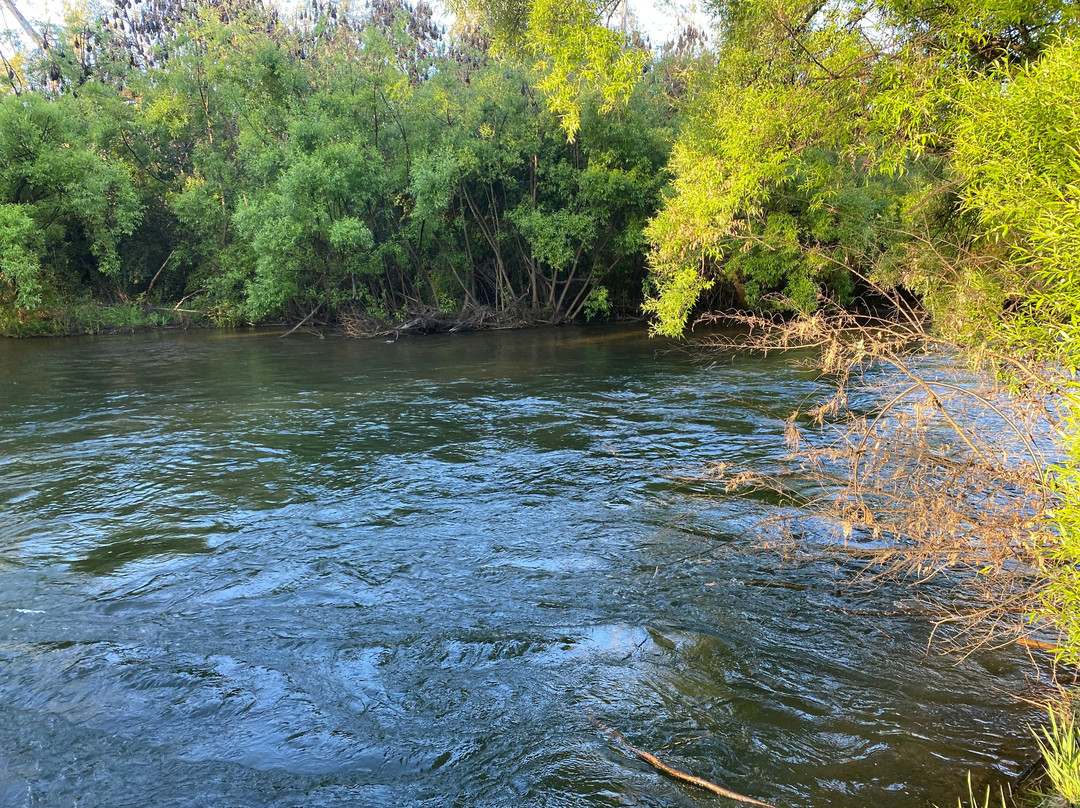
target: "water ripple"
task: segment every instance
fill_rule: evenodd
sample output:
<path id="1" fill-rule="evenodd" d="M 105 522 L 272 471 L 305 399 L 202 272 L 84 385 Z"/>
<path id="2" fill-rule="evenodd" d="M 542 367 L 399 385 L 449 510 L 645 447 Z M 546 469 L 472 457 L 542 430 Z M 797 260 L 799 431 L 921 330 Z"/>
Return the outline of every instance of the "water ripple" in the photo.
<path id="1" fill-rule="evenodd" d="M 366 344 L 211 333 L 0 344 L 0 804 L 114 806 L 691 806 L 704 799 L 612 745 L 587 720 L 593 714 L 675 764 L 738 790 L 790 806 L 897 808 L 955 799 L 969 767 L 980 777 L 1014 774 L 1031 749 L 1019 727 L 1028 713 L 1005 694 L 1020 689 L 1030 670 L 1018 656 L 997 650 L 958 663 L 926 654 L 927 625 L 911 619 L 872 622 L 852 613 L 833 568 L 776 569 L 758 557 L 710 551 L 743 543 L 744 522 L 721 502 L 704 509 L 672 475 L 716 460 L 752 464 L 782 456 L 783 417 L 816 388 L 814 379 L 771 358 L 702 368 L 656 351 L 637 329 L 560 329 Z M 872 596 L 885 605 L 909 593 L 885 590 Z"/>

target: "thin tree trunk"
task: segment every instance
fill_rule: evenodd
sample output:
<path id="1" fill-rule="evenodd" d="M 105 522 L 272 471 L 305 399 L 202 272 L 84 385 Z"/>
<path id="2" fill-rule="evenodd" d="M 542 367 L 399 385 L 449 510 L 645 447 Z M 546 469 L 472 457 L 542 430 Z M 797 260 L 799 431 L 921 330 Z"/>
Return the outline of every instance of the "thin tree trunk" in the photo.
<path id="1" fill-rule="evenodd" d="M 571 271 L 567 280 L 559 297 L 558 303 L 553 313 L 557 316 L 562 309 L 567 294 L 573 281 L 580 263 L 580 258 L 584 248 L 584 243 L 579 245 L 575 255 Z"/>
<path id="2" fill-rule="evenodd" d="M 498 299 L 504 282 L 509 289 L 511 287 L 505 269 L 502 254 L 498 239 L 497 220 L 496 214 L 496 229 L 494 233 L 488 225 L 472 197 L 465 188 L 462 188 L 463 197 L 467 203 L 481 231 L 493 252 L 496 271 L 495 285 L 496 301 L 496 309 L 499 309 Z"/>
<path id="3" fill-rule="evenodd" d="M 49 46 L 45 40 L 30 24 L 16 6 L 13 0 L 0 0 L 5 8 L 12 13 L 16 20 L 24 31 L 42 51 L 49 51 Z"/>
<path id="4" fill-rule="evenodd" d="M 310 320 L 321 307 L 325 301 L 320 301 L 311 311 L 310 313 L 288 331 L 280 336 L 284 338 L 289 336 Z"/>

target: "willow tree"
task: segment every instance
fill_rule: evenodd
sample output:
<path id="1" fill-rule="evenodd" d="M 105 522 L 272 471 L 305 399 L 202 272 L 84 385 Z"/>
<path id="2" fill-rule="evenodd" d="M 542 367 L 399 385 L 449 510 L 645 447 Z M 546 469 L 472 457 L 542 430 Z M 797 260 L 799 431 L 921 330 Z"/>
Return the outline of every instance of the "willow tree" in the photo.
<path id="1" fill-rule="evenodd" d="M 891 436 L 858 433 L 867 423 L 852 412 L 852 447 L 891 446 L 878 470 L 916 485 L 906 519 L 892 522 L 897 547 L 919 534 L 942 538 L 944 567 L 962 551 L 976 561 L 985 548 L 982 522 L 969 507 L 987 487 L 1012 495 L 1019 479 L 1032 498 L 1020 497 L 998 536 L 1009 554 L 1000 570 L 1037 572 L 1024 604 L 1064 630 L 1064 656 L 1080 657 L 1080 476 L 1075 371 L 1080 365 L 1080 181 L 1080 84 L 1077 71 L 1080 13 L 1070 0 L 973 0 L 943 4 L 934 0 L 765 0 L 751 3 L 714 0 L 715 43 L 688 75 L 683 119 L 670 164 L 674 179 L 662 209 L 649 226 L 652 292 L 645 304 L 657 334 L 680 335 L 694 314 L 718 304 L 744 309 L 786 309 L 791 320 L 755 321 L 778 324 L 760 348 L 809 340 L 822 343 L 825 368 L 839 375 L 878 362 L 893 363 L 910 386 L 881 400 L 879 426 L 907 405 L 917 432 L 903 474 L 895 462 L 905 451 Z M 983 396 L 990 412 L 1016 415 L 1017 443 L 1032 449 L 1021 473 L 1002 461 L 995 432 L 979 434 L 978 420 L 962 423 L 944 408 L 947 379 L 929 385 L 892 350 L 909 345 L 925 318 L 925 343 L 950 344 L 970 361 L 992 357 L 1001 376 L 1027 397 L 1000 406 Z M 601 48 L 583 51 L 547 35 L 557 14 L 544 2 L 476 3 L 476 14 L 524 46 L 572 98 L 583 82 L 602 82 L 618 60 Z M 1066 416 L 1058 466 L 1048 465 L 1021 424 L 1031 395 Z M 862 458 L 841 448 L 855 484 L 838 523 L 879 540 L 884 523 L 873 516 L 858 474 Z M 877 315 L 888 296 L 907 324 L 880 340 L 883 330 L 844 340 L 835 328 L 855 322 L 846 312 Z M 939 531 L 917 505 L 941 501 L 943 491 L 970 510 Z M 950 442 L 932 439 L 925 413 L 939 413 L 960 453 L 934 459 Z M 597 3 L 574 6 L 583 33 L 603 26 L 607 8 Z M 815 412 L 817 420 L 841 417 L 842 395 Z M 948 469 L 978 470 L 961 481 Z M 609 95 L 617 101 L 621 85 L 616 80 Z"/>
<path id="2" fill-rule="evenodd" d="M 1029 276 L 1011 256 L 993 260 L 1010 229 L 990 228 L 979 210 L 986 196 L 975 193 L 976 171 L 965 145 L 977 128 L 974 100 L 994 86 L 1009 94 L 1012 81 L 1077 25 L 1071 3 L 968 3 L 958 7 L 928 3 L 831 3 L 772 0 L 718 7 L 720 41 L 715 60 L 700 71 L 672 164 L 678 180 L 663 212 L 652 224 L 654 270 L 658 291 L 647 306 L 660 333 L 679 333 L 704 292 L 716 283 L 756 283 L 784 295 L 789 306 L 812 310 L 821 294 L 840 298 L 849 288 L 845 275 L 906 284 L 932 306 L 954 307 L 946 319 L 985 335 L 1000 330 L 1005 301 L 1029 294 Z M 1072 80 L 1065 70 L 1039 74 L 1052 98 Z"/>

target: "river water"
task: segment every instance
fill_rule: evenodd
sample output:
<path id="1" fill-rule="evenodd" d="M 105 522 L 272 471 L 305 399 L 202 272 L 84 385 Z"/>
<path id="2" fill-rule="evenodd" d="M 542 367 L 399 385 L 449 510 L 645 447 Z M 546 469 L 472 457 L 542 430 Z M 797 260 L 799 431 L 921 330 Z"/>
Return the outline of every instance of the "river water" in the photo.
<path id="1" fill-rule="evenodd" d="M 722 806 L 731 802 L 664 777 L 593 728 L 591 715 L 669 762 L 734 790 L 784 806 L 954 806 L 970 769 L 979 783 L 1013 776 L 1031 755 L 1030 710 L 1015 700 L 1035 671 L 1015 649 L 978 653 L 961 662 L 926 650 L 931 627 L 924 619 L 867 616 L 915 593 L 887 587 L 857 598 L 831 567 L 792 568 L 754 552 L 723 504 L 703 501 L 675 477 L 708 462 L 769 463 L 781 456 L 783 425 L 761 414 L 762 407 L 785 415 L 816 389 L 813 377 L 771 357 L 697 366 L 632 328 L 538 330 L 364 342 L 239 332 L 0 342 L 0 806 Z"/>

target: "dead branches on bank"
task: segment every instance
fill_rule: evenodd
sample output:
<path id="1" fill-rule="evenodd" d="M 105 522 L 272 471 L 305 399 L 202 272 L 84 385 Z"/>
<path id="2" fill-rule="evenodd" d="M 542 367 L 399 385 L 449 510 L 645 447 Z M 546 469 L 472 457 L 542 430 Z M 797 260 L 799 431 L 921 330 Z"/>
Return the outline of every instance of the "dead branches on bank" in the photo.
<path id="1" fill-rule="evenodd" d="M 348 310 L 340 314 L 339 320 L 345 335 L 354 338 L 396 338 L 406 335 L 413 335 L 522 328 L 538 324 L 544 321 L 532 312 L 524 310 L 497 311 L 487 306 L 479 305 L 468 305 L 459 312 L 447 313 L 430 306 L 415 306 L 384 318 L 359 309 Z"/>

